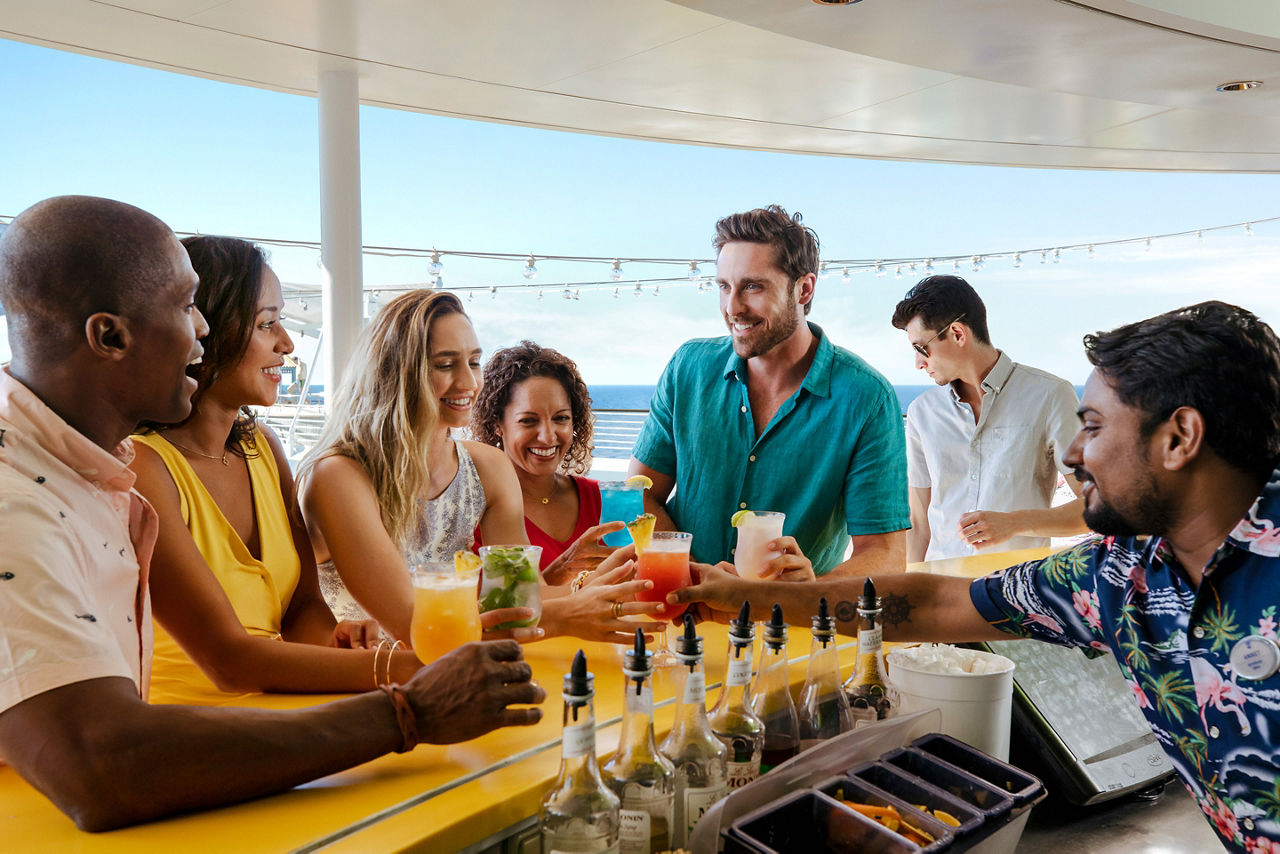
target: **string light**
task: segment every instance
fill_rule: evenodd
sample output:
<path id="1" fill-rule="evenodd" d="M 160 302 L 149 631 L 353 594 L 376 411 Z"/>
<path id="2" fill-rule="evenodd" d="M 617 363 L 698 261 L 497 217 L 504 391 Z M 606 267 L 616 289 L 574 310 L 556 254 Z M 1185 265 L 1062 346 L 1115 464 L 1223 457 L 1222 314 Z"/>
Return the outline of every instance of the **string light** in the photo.
<path id="1" fill-rule="evenodd" d="M 824 261 L 820 262 L 818 274 L 818 279 L 824 279 L 828 278 L 829 274 L 827 267 L 827 263 Z"/>
<path id="2" fill-rule="evenodd" d="M 702 274 L 698 262 L 695 260 L 689 260 L 689 270 L 687 276 L 689 280 L 696 280 L 700 278 Z"/>
<path id="3" fill-rule="evenodd" d="M 1055 264 L 1059 264 L 1061 260 L 1061 251 L 1059 248 L 1055 248 L 1053 254 L 1053 261 Z"/>
<path id="4" fill-rule="evenodd" d="M 538 271 L 536 267 L 534 256 L 531 254 L 527 256 L 527 262 L 522 272 L 523 277 L 528 280 L 533 280 L 537 275 Z"/>
<path id="5" fill-rule="evenodd" d="M 883 263 L 881 261 L 877 260 L 874 268 L 876 277 L 883 278 L 885 274 Z"/>
<path id="6" fill-rule="evenodd" d="M 491 285 L 489 288 L 490 295 L 492 299 L 496 300 L 497 290 L 496 286 Z"/>
<path id="7" fill-rule="evenodd" d="M 614 259 L 612 267 L 610 271 L 610 278 L 614 281 L 620 281 L 623 277 L 623 273 L 620 260 Z"/>
<path id="8" fill-rule="evenodd" d="M 431 261 L 428 265 L 427 269 L 429 277 L 439 277 L 442 272 L 443 266 L 441 259 L 441 253 L 433 248 L 431 255 Z"/>
<path id="9" fill-rule="evenodd" d="M 935 259 L 931 258 L 926 259 L 924 271 L 927 275 L 932 275 L 934 272 L 934 260 Z"/>
<path id="10" fill-rule="evenodd" d="M 572 300 L 572 293 L 570 289 L 566 287 L 563 290 L 561 294 L 562 298 L 566 300 Z"/>
<path id="11" fill-rule="evenodd" d="M 540 288 L 538 291 L 537 295 L 537 299 L 541 302 L 544 298 L 543 290 Z"/>
<path id="12" fill-rule="evenodd" d="M 849 268 L 845 267 L 843 270 L 841 278 L 844 285 L 848 285 L 851 280 L 851 274 Z"/>
<path id="13" fill-rule="evenodd" d="M 1244 232 L 1246 236 L 1252 237 L 1253 233 L 1252 224 L 1247 222 L 1244 225 Z"/>
<path id="14" fill-rule="evenodd" d="M 1152 244 L 1152 240 L 1149 236 L 1145 240 L 1145 251 L 1150 253 Z"/>
<path id="15" fill-rule="evenodd" d="M 638 297 L 644 292 L 639 282 L 637 282 L 634 289 L 633 294 L 634 296 Z"/>
<path id="16" fill-rule="evenodd" d="M 1095 249 L 1093 244 L 1089 244 L 1087 247 L 1087 256 L 1089 260 L 1093 260 L 1095 257 Z"/>
<path id="17" fill-rule="evenodd" d="M 1043 250 L 1040 253 L 1040 263 L 1044 265 L 1047 261 L 1047 251 Z"/>
<path id="18" fill-rule="evenodd" d="M 1015 252 L 1013 258 L 1013 267 L 1016 269 L 1021 268 L 1023 265 L 1021 254 L 1020 252 Z"/>
<path id="19" fill-rule="evenodd" d="M 615 287 L 613 290 L 613 298 L 618 299 L 620 295 L 620 288 Z"/>
<path id="20" fill-rule="evenodd" d="M 902 279 L 903 277 L 902 269 L 902 265 L 897 265 L 895 272 L 895 279 Z"/>

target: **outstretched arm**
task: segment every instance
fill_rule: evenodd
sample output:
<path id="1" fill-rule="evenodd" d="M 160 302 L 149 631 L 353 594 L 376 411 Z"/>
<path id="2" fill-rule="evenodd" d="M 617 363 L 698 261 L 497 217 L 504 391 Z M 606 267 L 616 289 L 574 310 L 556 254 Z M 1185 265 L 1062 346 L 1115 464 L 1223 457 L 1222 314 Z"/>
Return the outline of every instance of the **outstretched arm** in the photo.
<path id="1" fill-rule="evenodd" d="M 996 547 L 1016 536 L 1046 538 L 1075 536 L 1090 531 L 1083 520 L 1084 502 L 1080 495 L 1082 486 L 1072 474 L 1066 474 L 1065 480 L 1077 497 L 1072 501 L 1053 507 L 1044 509 L 1013 511 L 1005 513 L 979 510 L 963 514 L 958 523 L 961 535 L 968 544 L 980 550 Z"/>
<path id="2" fill-rule="evenodd" d="M 780 581 L 746 581 L 729 572 L 729 564 L 713 566 L 693 564 L 700 581 L 697 585 L 676 591 L 667 597 L 671 604 L 698 603 L 722 615 L 736 614 L 743 601 L 750 601 L 754 613 L 767 615 L 775 602 L 782 606 L 784 617 L 791 625 L 808 627 L 812 616 L 818 612 L 818 599 L 825 596 L 837 623 L 837 629 L 841 634 L 855 635 L 857 628 L 856 603 L 863 590 L 864 577 L 823 577 L 813 582 L 799 583 Z M 874 578 L 877 594 L 883 599 L 883 627 L 885 640 L 952 642 L 994 640 L 1007 637 L 981 617 L 969 596 L 970 579 L 919 573 L 902 573 Z"/>
<path id="3" fill-rule="evenodd" d="M 402 740 L 393 703 L 380 691 L 305 709 L 288 711 L 149 705 L 141 700 L 133 683 L 124 677 L 105 677 L 70 684 L 38 694 L 0 713 L 0 753 L 26 779 L 85 830 L 102 831 L 147 821 L 172 813 L 232 803 L 279 791 L 369 760 L 399 747 Z M 470 739 L 503 725 L 530 725 L 540 720 L 540 709 L 507 707 L 542 703 L 546 693 L 530 681 L 531 672 L 513 640 L 467 645 L 423 669 L 404 687 L 422 741 L 443 744 Z"/>

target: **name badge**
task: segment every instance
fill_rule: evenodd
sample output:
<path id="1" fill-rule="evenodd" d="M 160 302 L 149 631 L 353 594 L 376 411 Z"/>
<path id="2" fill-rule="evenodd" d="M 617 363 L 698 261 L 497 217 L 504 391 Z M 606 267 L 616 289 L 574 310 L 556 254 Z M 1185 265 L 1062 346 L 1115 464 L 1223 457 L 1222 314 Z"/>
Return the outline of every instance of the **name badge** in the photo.
<path id="1" fill-rule="evenodd" d="M 1230 654 L 1230 662 L 1233 669 L 1239 677 L 1258 681 L 1268 679 L 1280 670 L 1280 647 L 1275 640 L 1260 635 L 1252 635 L 1243 638 L 1235 643 Z"/>

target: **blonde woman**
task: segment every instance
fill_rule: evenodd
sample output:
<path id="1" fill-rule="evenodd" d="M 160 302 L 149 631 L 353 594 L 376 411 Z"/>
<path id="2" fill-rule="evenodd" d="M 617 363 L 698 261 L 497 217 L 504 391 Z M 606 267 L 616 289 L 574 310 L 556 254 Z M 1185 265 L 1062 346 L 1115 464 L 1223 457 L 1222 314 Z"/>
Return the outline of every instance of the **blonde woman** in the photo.
<path id="1" fill-rule="evenodd" d="M 519 480 L 505 454 L 497 448 L 451 437 L 451 429 L 467 427 L 482 382 L 481 349 L 459 299 L 449 292 L 417 290 L 394 298 L 365 328 L 345 377 L 335 393 L 324 434 L 300 468 L 302 508 L 316 553 L 322 590 L 331 608 L 342 619 L 374 618 L 394 637 L 408 640 L 413 598 L 407 564 L 450 559 L 456 550 L 469 550 L 477 525 L 486 543 L 527 544 Z M 515 630 L 515 636 L 526 641 L 547 634 L 573 634 L 592 639 L 623 641 L 636 626 L 618 618 L 631 614 L 656 613 L 648 604 L 631 601 L 649 582 L 619 582 L 630 570 L 630 550 L 618 550 L 588 584 L 571 596 L 562 588 L 545 589 L 542 622 L 537 630 Z M 487 618 L 487 626 L 510 619 Z"/>

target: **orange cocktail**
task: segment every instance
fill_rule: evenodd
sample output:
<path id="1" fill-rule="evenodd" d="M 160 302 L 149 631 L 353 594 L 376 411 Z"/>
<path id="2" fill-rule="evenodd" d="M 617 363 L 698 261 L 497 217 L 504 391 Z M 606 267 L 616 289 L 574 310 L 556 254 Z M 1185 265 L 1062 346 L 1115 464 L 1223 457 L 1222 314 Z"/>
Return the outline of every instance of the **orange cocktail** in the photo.
<path id="1" fill-rule="evenodd" d="M 653 601 L 666 603 L 666 597 L 670 592 L 691 585 L 692 581 L 689 566 L 689 551 L 692 539 L 692 534 L 680 532 L 655 532 L 649 545 L 639 554 L 636 575 L 637 580 L 651 580 L 654 588 L 636 594 L 638 601 Z M 677 620 L 686 610 L 686 606 L 675 606 L 667 604 L 667 609 L 662 615 L 663 619 Z"/>
<path id="2" fill-rule="evenodd" d="M 415 653 L 421 662 L 427 665 L 465 643 L 481 640 L 481 625 L 477 600 L 478 570 L 458 572 L 452 563 L 429 563 L 412 566 L 412 577 L 414 589 L 414 605 L 410 638 Z"/>

